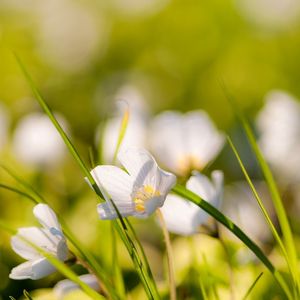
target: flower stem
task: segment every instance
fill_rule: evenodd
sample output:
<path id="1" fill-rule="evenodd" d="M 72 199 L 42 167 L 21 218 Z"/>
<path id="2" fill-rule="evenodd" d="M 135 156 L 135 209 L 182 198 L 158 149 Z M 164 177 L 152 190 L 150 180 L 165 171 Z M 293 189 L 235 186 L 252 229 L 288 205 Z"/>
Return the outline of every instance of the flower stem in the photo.
<path id="1" fill-rule="evenodd" d="M 173 261 L 174 263 L 173 255 L 170 238 L 168 230 L 167 230 L 165 221 L 161 212 L 158 208 L 156 211 L 158 217 L 161 224 L 162 230 L 164 237 L 168 262 L 169 283 L 170 285 L 170 299 L 172 300 L 176 300 L 176 290 L 175 275 Z"/>

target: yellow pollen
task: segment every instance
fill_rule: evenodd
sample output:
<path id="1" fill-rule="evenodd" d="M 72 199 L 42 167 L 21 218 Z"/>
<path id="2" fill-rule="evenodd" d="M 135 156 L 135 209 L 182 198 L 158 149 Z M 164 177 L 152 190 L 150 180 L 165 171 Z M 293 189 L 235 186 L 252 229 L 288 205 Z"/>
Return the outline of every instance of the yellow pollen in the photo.
<path id="1" fill-rule="evenodd" d="M 140 213 L 146 212 L 145 211 L 145 202 L 151 199 L 151 198 L 160 196 L 160 192 L 156 190 L 151 186 L 150 185 L 146 185 L 142 187 L 134 194 L 133 200 L 135 204 L 135 210 Z"/>
<path id="2" fill-rule="evenodd" d="M 201 170 L 203 167 L 203 165 L 201 161 L 198 156 L 192 155 L 187 155 L 179 158 L 178 161 L 177 165 L 178 171 L 180 174 L 185 176 L 186 175 L 192 170 Z"/>

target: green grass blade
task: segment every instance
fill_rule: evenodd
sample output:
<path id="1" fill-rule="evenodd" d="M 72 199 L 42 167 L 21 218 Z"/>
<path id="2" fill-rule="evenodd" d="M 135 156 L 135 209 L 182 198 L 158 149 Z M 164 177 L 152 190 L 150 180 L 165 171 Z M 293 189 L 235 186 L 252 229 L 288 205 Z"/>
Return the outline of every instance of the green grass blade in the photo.
<path id="1" fill-rule="evenodd" d="M 182 186 L 177 184 L 173 189 L 173 192 L 178 195 L 193 202 L 205 211 L 220 223 L 224 225 L 228 229 L 246 245 L 256 256 L 267 268 L 273 275 L 276 280 L 279 284 L 289 299 L 293 299 L 293 298 L 286 283 L 283 279 L 280 273 L 278 272 L 270 261 L 259 247 L 234 223 L 217 209 L 209 203 L 191 191 Z"/>
<path id="2" fill-rule="evenodd" d="M 15 57 L 18 64 L 34 95 L 41 107 L 48 116 L 51 121 L 62 138 L 65 144 L 85 175 L 98 195 L 103 198 L 101 192 L 98 187 L 95 181 L 91 175 L 89 170 L 77 151 L 73 144 L 61 126 L 55 117 L 47 103 L 44 100 L 41 94 L 35 85 L 33 80 L 24 65 L 19 57 L 15 53 Z"/>
<path id="3" fill-rule="evenodd" d="M 113 224 L 111 224 L 111 228 L 112 248 L 112 273 L 113 271 L 114 284 L 118 292 L 122 299 L 124 299 L 126 298 L 126 294 L 124 282 L 123 278 L 122 271 L 119 264 L 117 249 L 117 243 L 115 230 L 113 226 Z"/>
<path id="4" fill-rule="evenodd" d="M 1 184 L 0 182 L 0 188 L 2 188 L 15 193 L 19 194 L 19 195 L 24 197 L 27 198 L 32 201 L 36 204 L 40 203 L 32 196 L 31 195 L 16 188 L 5 184 Z"/>
<path id="5" fill-rule="evenodd" d="M 124 113 L 121 123 L 120 130 L 119 129 L 119 134 L 116 147 L 115 150 L 113 158 L 113 162 L 115 162 L 121 145 L 126 133 L 127 128 L 130 114 L 129 113 L 129 109 L 128 106 Z"/>
<path id="6" fill-rule="evenodd" d="M 228 142 L 236 158 L 245 177 L 260 208 L 271 231 L 275 239 L 279 246 L 281 251 L 284 256 L 291 274 L 293 276 L 292 268 L 290 262 L 288 255 L 288 254 L 280 237 L 263 203 L 257 192 L 243 163 L 236 148 L 233 143 L 230 137 L 227 137 Z"/>
<path id="7" fill-rule="evenodd" d="M 298 296 L 300 292 L 300 286 L 299 279 L 300 281 L 298 266 L 298 261 L 297 252 L 292 232 L 281 197 L 274 178 L 272 173 L 257 143 L 252 129 L 248 121 L 237 105 L 233 97 L 228 92 L 223 83 L 222 86 L 224 92 L 244 130 L 251 147 L 255 155 L 263 174 L 266 181 L 272 197 L 272 199 L 278 219 L 284 240 L 289 259 L 293 274 L 294 283 L 296 287 L 297 292 Z"/>
<path id="8" fill-rule="evenodd" d="M 262 276 L 263 274 L 263 273 L 262 271 L 252 284 L 249 288 L 244 297 L 243 296 L 243 300 L 246 300 L 256 285 Z"/>
<path id="9" fill-rule="evenodd" d="M 28 300 L 33 300 L 33 299 L 27 290 L 24 290 L 23 293 L 24 297 Z"/>

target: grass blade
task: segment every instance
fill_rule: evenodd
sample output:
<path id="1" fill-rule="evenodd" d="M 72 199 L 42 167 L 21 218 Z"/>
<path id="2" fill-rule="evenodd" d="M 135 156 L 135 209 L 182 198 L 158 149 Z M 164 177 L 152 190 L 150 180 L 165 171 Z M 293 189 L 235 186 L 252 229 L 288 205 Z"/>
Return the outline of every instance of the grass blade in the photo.
<path id="1" fill-rule="evenodd" d="M 293 277 L 293 273 L 291 267 L 289 258 L 287 252 L 281 239 L 270 217 L 269 216 L 267 211 L 253 184 L 247 171 L 239 155 L 237 150 L 232 141 L 230 137 L 227 137 L 228 142 L 236 158 L 245 177 L 260 208 L 271 231 L 275 239 L 279 246 L 281 251 L 284 256 L 291 274 Z"/>
<path id="2" fill-rule="evenodd" d="M 126 133 L 127 128 L 130 114 L 129 111 L 129 107 L 127 107 L 123 115 L 119 132 L 119 134 L 116 147 L 115 150 L 113 158 L 113 162 L 115 162 L 121 145 Z"/>
<path id="3" fill-rule="evenodd" d="M 300 280 L 298 266 L 298 261 L 297 252 L 292 232 L 282 200 L 273 175 L 257 143 L 252 129 L 248 121 L 244 115 L 239 109 L 235 102 L 234 98 L 229 94 L 224 85 L 222 85 L 224 92 L 234 111 L 246 134 L 247 138 L 254 153 L 264 176 L 271 194 L 274 206 L 278 219 L 284 240 L 285 245 L 288 256 L 290 263 L 297 295 L 295 297 L 299 296 L 300 291 L 299 290 L 300 286 L 299 281 Z"/>
<path id="4" fill-rule="evenodd" d="M 178 195 L 193 202 L 205 211 L 220 223 L 224 225 L 228 229 L 246 245 L 256 256 L 267 268 L 273 275 L 275 279 L 279 284 L 289 299 L 293 299 L 292 295 L 286 283 L 279 272 L 278 272 L 270 261 L 262 251 L 242 230 L 234 223 L 217 209 L 209 203 L 191 191 L 182 186 L 177 184 L 173 189 L 173 192 Z"/>
<path id="5" fill-rule="evenodd" d="M 103 199 L 102 195 L 95 181 L 91 175 L 89 170 L 86 166 L 73 144 L 61 126 L 55 117 L 47 103 L 44 100 L 36 86 L 27 70 L 20 59 L 15 53 L 15 57 L 18 64 L 23 73 L 23 74 L 32 90 L 32 91 L 38 102 L 51 121 L 62 138 L 65 144 L 85 175 L 91 184 L 96 193 Z"/>
<path id="6" fill-rule="evenodd" d="M 249 288 L 242 300 L 246 300 L 256 285 L 259 280 L 262 276 L 263 274 L 263 273 L 262 271 L 252 284 Z"/>

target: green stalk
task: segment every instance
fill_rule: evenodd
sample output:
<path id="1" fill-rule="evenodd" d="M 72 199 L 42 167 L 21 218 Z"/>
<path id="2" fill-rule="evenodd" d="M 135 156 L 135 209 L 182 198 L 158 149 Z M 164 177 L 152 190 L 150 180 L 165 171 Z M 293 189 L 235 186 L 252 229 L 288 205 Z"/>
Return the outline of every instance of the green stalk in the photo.
<path id="1" fill-rule="evenodd" d="M 261 272 L 249 288 L 242 300 L 246 300 L 254 288 L 261 277 L 262 277 L 263 273 L 264 272 Z"/>
<path id="2" fill-rule="evenodd" d="M 173 188 L 173 192 L 178 195 L 193 202 L 205 211 L 215 219 L 222 224 L 228 229 L 245 244 L 268 269 L 274 277 L 285 293 L 288 299 L 293 299 L 292 295 L 285 281 L 279 272 L 275 268 L 268 258 L 265 255 L 262 251 L 242 230 L 228 218 L 208 202 L 204 200 L 194 193 L 188 190 L 184 187 L 178 184 Z"/>

